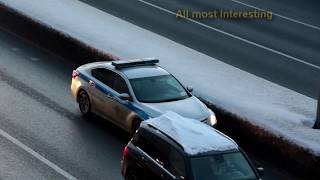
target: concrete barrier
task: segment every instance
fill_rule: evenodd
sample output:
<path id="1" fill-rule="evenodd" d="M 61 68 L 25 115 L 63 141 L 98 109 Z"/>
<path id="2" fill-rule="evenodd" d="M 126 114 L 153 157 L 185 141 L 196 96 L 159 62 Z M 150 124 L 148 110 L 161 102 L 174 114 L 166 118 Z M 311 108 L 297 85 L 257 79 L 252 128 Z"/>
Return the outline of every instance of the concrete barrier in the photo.
<path id="1" fill-rule="evenodd" d="M 218 119 L 220 119 L 218 128 L 238 142 L 242 146 L 246 146 L 245 148 L 253 149 L 256 153 L 271 159 L 277 160 L 281 159 L 281 164 L 283 167 L 291 169 L 296 172 L 301 171 L 306 178 L 311 179 L 320 179 L 320 173 L 319 169 L 320 165 L 320 157 L 316 157 L 311 153 L 286 141 L 280 137 L 277 137 L 262 129 L 253 125 L 239 117 L 203 99 L 201 100 L 207 104 L 207 106 L 215 111 Z M 7 7 L 0 3 L 0 27 L 5 30 L 26 39 L 67 59 L 76 66 L 88 62 L 106 60 L 113 60 L 118 59 L 116 56 L 108 52 L 102 52 L 72 37 L 68 36 L 63 33 L 39 23 L 24 15 L 12 9 Z"/>

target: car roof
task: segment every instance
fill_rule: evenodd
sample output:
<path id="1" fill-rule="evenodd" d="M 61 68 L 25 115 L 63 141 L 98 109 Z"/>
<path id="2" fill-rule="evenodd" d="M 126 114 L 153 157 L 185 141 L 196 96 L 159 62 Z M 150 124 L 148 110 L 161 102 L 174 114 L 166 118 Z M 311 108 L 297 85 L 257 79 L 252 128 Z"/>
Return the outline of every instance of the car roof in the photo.
<path id="1" fill-rule="evenodd" d="M 159 117 L 150 119 L 142 122 L 142 125 L 152 126 L 154 128 L 158 129 L 162 133 L 168 136 L 181 146 L 186 153 L 190 155 L 196 155 L 214 151 L 215 152 L 234 151 L 234 150 L 238 151 L 238 145 L 230 138 L 225 135 L 219 131 L 203 123 L 196 120 L 183 117 L 176 113 L 172 112 L 167 112 Z"/>
<path id="2" fill-rule="evenodd" d="M 88 69 L 97 68 L 99 67 L 106 68 L 119 72 L 123 73 L 128 79 L 132 79 L 145 77 L 149 77 L 167 75 L 171 75 L 167 71 L 157 65 L 153 64 L 135 66 L 122 68 L 120 69 L 114 68 L 116 67 L 112 65 L 112 61 L 102 61 L 100 62 L 95 62 L 86 64 L 79 67 L 79 68 Z"/>
<path id="3" fill-rule="evenodd" d="M 126 68 L 119 70 L 123 73 L 129 78 L 127 79 L 132 79 L 146 77 L 160 76 L 165 75 L 169 75 L 169 73 L 167 71 L 156 65 L 148 65 L 146 66 L 139 66 Z"/>

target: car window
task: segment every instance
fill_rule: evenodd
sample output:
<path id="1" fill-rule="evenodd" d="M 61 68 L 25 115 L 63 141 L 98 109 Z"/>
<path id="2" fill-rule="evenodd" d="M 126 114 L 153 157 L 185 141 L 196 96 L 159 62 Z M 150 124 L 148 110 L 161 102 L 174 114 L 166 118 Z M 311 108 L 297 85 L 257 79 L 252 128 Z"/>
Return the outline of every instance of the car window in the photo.
<path id="1" fill-rule="evenodd" d="M 97 68 L 92 70 L 92 76 L 94 77 L 103 83 L 111 88 L 113 87 L 114 80 L 115 76 L 115 73 L 107 69 L 103 68 Z"/>
<path id="2" fill-rule="evenodd" d="M 120 75 L 116 74 L 115 77 L 113 87 L 114 90 L 121 94 L 121 93 L 125 93 L 129 94 L 128 86 L 127 85 L 125 81 Z"/>
<path id="3" fill-rule="evenodd" d="M 151 135 L 151 133 L 147 131 L 144 131 L 142 135 L 139 136 L 139 141 L 137 144 L 138 148 L 139 147 L 151 157 L 160 165 L 167 170 L 173 175 L 176 177 L 184 178 L 186 177 L 185 172 L 185 166 L 183 156 L 173 147 L 168 143 L 156 135 Z"/>
<path id="4" fill-rule="evenodd" d="M 109 87 L 121 94 L 121 93 L 125 93 L 129 94 L 129 91 L 127 85 L 125 81 L 121 76 L 114 72 L 110 70 L 103 68 L 97 68 L 92 70 L 92 76 L 94 77 Z"/>
<path id="5" fill-rule="evenodd" d="M 139 134 L 135 135 L 135 136 L 134 140 L 136 145 L 137 146 L 150 156 L 153 152 L 152 146 L 151 143 L 152 134 L 149 131 L 145 130 L 143 132 L 138 135 Z"/>
<path id="6" fill-rule="evenodd" d="M 171 147 L 169 150 L 167 164 L 165 166 L 166 169 L 176 177 L 183 179 L 186 177 L 185 168 L 184 158 L 183 157 L 175 148 Z"/>

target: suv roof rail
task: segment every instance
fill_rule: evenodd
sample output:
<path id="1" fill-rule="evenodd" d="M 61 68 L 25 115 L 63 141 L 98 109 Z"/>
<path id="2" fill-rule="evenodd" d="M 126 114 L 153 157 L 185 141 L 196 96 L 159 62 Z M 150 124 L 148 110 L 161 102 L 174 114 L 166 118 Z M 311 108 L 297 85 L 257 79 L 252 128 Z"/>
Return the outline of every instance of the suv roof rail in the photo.
<path id="1" fill-rule="evenodd" d="M 159 61 L 159 60 L 155 58 L 143 58 L 145 59 L 141 59 L 125 60 L 113 61 L 112 64 L 115 68 L 119 69 L 124 68 L 138 66 L 150 65 L 154 65 L 160 62 Z"/>

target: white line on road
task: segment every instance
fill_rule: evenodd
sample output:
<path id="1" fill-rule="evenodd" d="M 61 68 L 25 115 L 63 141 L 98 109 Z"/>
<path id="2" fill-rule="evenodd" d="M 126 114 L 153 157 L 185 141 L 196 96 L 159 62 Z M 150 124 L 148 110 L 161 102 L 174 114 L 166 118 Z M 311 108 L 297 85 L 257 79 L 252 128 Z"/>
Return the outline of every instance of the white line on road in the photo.
<path id="1" fill-rule="evenodd" d="M 76 178 L 56 165 L 45 158 L 38 153 L 33 150 L 27 146 L 1 129 L 0 130 L 0 135 L 1 135 L 16 145 L 30 154 L 48 166 L 54 170 L 58 173 L 67 178 L 68 179 L 72 180 L 76 180 Z"/>
<path id="2" fill-rule="evenodd" d="M 285 57 L 300 63 L 310 66 L 319 70 L 320 70 L 320 66 L 310 63 L 306 61 L 292 56 L 279 51 L 265 46 L 254 42 L 240 37 L 216 28 L 210 26 L 197 21 L 189 18 L 184 17 L 184 19 L 204 27 L 215 31 L 225 35 L 239 40 L 247 43 L 258 47 L 274 53 Z M 147 2 L 143 0 L 136 0 L 138 1 L 145 4 L 153 7 L 168 13 L 171 14 L 175 15 L 177 14 L 171 11 L 154 4 Z"/>
<path id="3" fill-rule="evenodd" d="M 313 25 L 300 21 L 284 16 L 276 13 L 272 12 L 272 14 L 287 20 L 290 21 L 306 26 L 310 28 L 317 29 L 315 30 L 320 30 L 320 27 Z M 230 0 L 232 1 L 239 4 L 255 9 L 263 11 L 267 11 L 268 10 L 264 9 L 248 4 L 237 0 Z"/>

